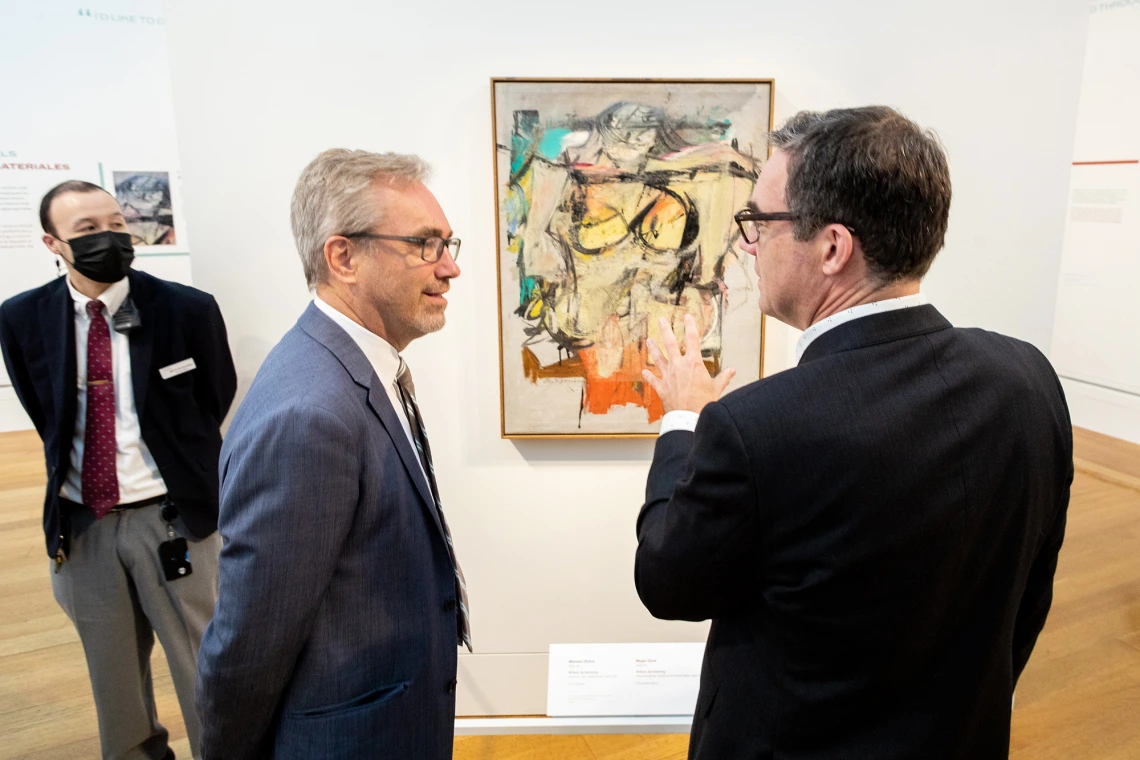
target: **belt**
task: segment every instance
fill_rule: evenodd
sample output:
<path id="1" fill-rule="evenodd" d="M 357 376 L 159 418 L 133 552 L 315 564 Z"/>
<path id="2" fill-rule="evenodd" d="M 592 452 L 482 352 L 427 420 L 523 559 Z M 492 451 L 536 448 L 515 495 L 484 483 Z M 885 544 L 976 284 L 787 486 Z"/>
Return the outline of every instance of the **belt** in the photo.
<path id="1" fill-rule="evenodd" d="M 153 497 L 133 502 L 119 504 L 112 508 L 109 512 L 116 512 L 137 509 L 163 503 L 167 498 L 167 493 Z M 85 505 L 74 502 L 60 496 L 60 504 L 76 509 L 88 509 Z"/>

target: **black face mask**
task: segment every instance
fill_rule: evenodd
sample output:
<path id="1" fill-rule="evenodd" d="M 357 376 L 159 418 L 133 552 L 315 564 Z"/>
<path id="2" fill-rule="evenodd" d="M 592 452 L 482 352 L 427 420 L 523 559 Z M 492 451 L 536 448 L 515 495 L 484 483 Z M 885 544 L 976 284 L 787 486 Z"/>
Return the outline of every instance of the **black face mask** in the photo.
<path id="1" fill-rule="evenodd" d="M 135 256 L 129 233 L 108 231 L 96 233 L 74 238 L 66 242 L 71 246 L 73 257 L 73 265 L 76 271 L 95 282 L 112 283 L 122 279 L 128 272 Z"/>

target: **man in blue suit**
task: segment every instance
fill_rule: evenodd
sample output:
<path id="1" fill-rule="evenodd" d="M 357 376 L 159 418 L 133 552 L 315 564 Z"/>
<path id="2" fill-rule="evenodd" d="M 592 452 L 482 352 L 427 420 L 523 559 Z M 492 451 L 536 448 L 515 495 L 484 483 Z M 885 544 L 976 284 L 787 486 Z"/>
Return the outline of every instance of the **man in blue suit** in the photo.
<path id="1" fill-rule="evenodd" d="M 353 758 L 451 758 L 458 644 L 470 645 L 466 591 L 436 487 L 427 435 L 415 398 L 411 372 L 399 354 L 412 340 L 443 327 L 450 281 L 458 275 L 458 243 L 439 204 L 423 183 L 428 169 L 418 157 L 332 149 L 318 156 L 301 174 L 292 202 L 292 227 L 314 301 L 267 358 L 229 430 L 221 455 L 221 553 L 219 603 L 201 646 L 197 700 L 203 727 L 203 756 L 209 760 Z"/>

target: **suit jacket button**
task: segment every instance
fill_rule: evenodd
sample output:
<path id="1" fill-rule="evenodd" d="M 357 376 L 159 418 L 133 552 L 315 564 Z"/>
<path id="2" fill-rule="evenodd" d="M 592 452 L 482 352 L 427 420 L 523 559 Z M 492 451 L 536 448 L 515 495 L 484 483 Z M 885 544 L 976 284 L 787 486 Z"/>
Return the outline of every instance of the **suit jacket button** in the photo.
<path id="1" fill-rule="evenodd" d="M 457 680 L 452 680 L 448 683 L 447 692 L 450 695 L 454 695 L 456 691 L 457 684 Z"/>
<path id="2" fill-rule="evenodd" d="M 445 612 L 451 612 L 455 610 L 456 606 L 456 602 L 454 599 L 450 599 L 445 602 L 443 608 Z"/>

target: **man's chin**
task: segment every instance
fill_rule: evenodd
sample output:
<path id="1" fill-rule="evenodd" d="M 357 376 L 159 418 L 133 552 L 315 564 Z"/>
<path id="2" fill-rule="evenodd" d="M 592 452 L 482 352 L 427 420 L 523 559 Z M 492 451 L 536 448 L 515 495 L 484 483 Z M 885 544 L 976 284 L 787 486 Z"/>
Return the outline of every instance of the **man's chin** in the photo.
<path id="1" fill-rule="evenodd" d="M 439 331 L 445 326 L 446 318 L 442 309 L 436 313 L 425 315 L 419 320 L 418 326 L 423 335 Z"/>

